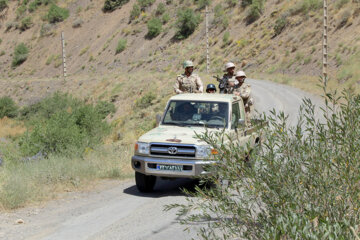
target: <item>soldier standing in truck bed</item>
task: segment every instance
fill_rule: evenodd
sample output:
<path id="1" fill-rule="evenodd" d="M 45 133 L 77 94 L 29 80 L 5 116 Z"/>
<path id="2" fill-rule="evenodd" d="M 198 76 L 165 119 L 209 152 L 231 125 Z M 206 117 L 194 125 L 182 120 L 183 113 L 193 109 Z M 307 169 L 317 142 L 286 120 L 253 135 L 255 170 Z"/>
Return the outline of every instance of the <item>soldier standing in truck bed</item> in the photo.
<path id="1" fill-rule="evenodd" d="M 246 114 L 248 115 L 248 119 L 250 119 L 251 106 L 252 106 L 254 102 L 252 97 L 251 96 L 251 86 L 248 84 L 244 83 L 246 78 L 246 74 L 242 71 L 238 71 L 235 75 L 235 78 L 229 79 L 228 83 L 228 87 L 225 90 L 226 93 L 233 94 L 237 95 L 242 97 L 244 103 L 245 109 Z M 237 86 L 236 82 L 238 82 Z"/>
<path id="2" fill-rule="evenodd" d="M 220 80 L 219 89 L 220 93 L 227 93 L 226 90 L 228 86 L 228 83 L 229 79 L 234 79 L 234 75 L 235 67 L 234 63 L 230 62 L 229 62 L 225 64 L 225 68 L 226 74 L 224 74 L 222 79 Z"/>
<path id="3" fill-rule="evenodd" d="M 174 88 L 175 93 L 179 94 L 184 93 L 202 93 L 203 91 L 203 84 L 200 78 L 197 74 L 193 74 L 193 70 L 194 66 L 192 62 L 188 60 L 183 63 L 183 66 L 185 70 L 184 74 L 178 75 L 175 83 Z"/>

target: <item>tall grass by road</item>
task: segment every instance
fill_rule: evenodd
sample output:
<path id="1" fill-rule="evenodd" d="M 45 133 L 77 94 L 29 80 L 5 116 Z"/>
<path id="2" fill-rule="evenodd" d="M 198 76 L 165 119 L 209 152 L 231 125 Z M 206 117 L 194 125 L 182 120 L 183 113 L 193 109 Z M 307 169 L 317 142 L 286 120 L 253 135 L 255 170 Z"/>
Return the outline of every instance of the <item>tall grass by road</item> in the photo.
<path id="1" fill-rule="evenodd" d="M 0 168 L 0 209 L 10 209 L 24 206 L 29 203 L 41 201 L 56 196 L 56 192 L 83 187 L 89 182 L 103 178 L 124 178 L 130 175 L 130 168 L 127 164 L 131 156 L 132 150 L 130 146 L 111 143 L 104 145 L 105 138 L 111 133 L 111 127 L 104 119 L 115 111 L 114 105 L 105 101 L 101 101 L 94 105 L 86 103 L 67 94 L 56 93 L 32 105 L 23 107 L 20 111 L 11 111 L 11 116 L 7 114 L 1 121 L 0 132 L 2 138 L 0 142 L 0 154 L 2 164 Z M 0 109 L 5 109 L 4 106 L 0 104 Z M 9 120 L 7 116 L 14 118 Z"/>
<path id="2" fill-rule="evenodd" d="M 197 188 L 196 193 L 188 193 L 198 198 L 189 198 L 188 204 L 167 206 L 171 208 L 178 207 L 184 218 L 184 223 L 193 223 L 199 221 L 208 221 L 208 226 L 200 229 L 199 234 L 203 239 L 338 239 L 359 239 L 360 231 L 360 129 L 360 96 L 348 91 L 339 96 L 335 94 L 326 93 L 324 100 L 326 108 L 322 110 L 324 120 L 320 121 L 310 100 L 306 99 L 300 109 L 299 120 L 295 126 L 290 126 L 284 113 L 274 111 L 264 119 L 269 121 L 269 129 L 265 133 L 267 138 L 258 150 L 253 152 L 249 162 L 244 161 L 245 152 L 249 151 L 248 147 L 239 146 L 235 143 L 225 144 L 227 137 L 222 134 L 204 134 L 199 138 L 218 150 L 218 164 L 214 167 L 215 174 L 202 180 L 213 183 L 214 187 L 209 189 Z M 223 179 L 228 180 L 229 184 L 223 184 Z"/>

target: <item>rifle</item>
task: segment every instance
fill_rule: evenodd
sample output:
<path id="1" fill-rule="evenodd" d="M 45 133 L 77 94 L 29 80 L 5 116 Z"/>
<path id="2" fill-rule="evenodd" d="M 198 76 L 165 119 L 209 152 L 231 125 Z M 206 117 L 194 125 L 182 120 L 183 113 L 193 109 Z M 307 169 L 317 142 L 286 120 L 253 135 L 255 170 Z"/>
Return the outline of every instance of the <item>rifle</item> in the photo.
<path id="1" fill-rule="evenodd" d="M 225 89 L 227 86 L 227 79 L 225 78 L 221 78 L 217 75 L 218 76 L 213 76 L 219 83 L 219 89 L 220 93 L 223 93 Z"/>

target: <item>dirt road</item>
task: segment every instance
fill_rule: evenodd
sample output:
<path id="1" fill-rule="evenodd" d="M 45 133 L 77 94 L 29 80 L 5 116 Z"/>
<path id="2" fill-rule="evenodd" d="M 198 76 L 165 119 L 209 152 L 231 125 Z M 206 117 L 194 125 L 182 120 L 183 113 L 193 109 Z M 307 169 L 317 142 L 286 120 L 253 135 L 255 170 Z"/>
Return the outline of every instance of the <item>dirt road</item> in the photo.
<path id="1" fill-rule="evenodd" d="M 159 181 L 155 187 L 155 192 L 151 194 L 142 194 L 137 191 L 133 180 L 121 181 L 106 181 L 94 191 L 83 193 L 67 193 L 59 200 L 55 200 L 41 207 L 31 207 L 14 211 L 10 213 L 2 213 L 0 217 L 0 239 L 16 239 L 69 240 L 74 239 L 78 240 L 121 239 L 186 239 L 197 238 L 195 231 L 183 232 L 184 227 L 179 224 L 175 211 L 163 212 L 164 205 L 175 203 L 185 203 L 186 199 L 178 187 L 192 188 L 195 184 L 191 181 L 182 179 L 173 181 Z M 315 103 L 320 103 L 320 99 L 296 89 L 266 81 L 250 80 L 256 105 L 257 111 L 267 111 L 273 108 L 285 111 L 289 115 L 289 119 L 293 124 L 297 117 L 298 110 L 302 97 L 310 97 Z M 19 224 L 14 222 L 18 219 L 23 219 L 25 223 Z M 191 229 L 200 227 L 194 224 Z"/>

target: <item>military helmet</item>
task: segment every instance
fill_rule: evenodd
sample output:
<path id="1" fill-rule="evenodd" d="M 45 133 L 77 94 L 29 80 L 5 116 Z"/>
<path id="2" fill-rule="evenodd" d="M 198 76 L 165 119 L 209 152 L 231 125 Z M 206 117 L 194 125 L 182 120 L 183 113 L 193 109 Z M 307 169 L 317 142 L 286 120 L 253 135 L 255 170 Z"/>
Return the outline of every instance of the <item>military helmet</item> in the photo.
<path id="1" fill-rule="evenodd" d="M 240 71 L 236 72 L 236 73 L 235 77 L 246 77 L 246 75 L 244 71 Z"/>
<path id="2" fill-rule="evenodd" d="M 183 67 L 184 69 L 188 67 L 194 67 L 194 65 L 192 61 L 188 60 L 186 60 L 185 62 L 184 60 Z"/>
<path id="3" fill-rule="evenodd" d="M 230 68 L 235 68 L 235 67 L 234 63 L 230 62 L 229 62 L 225 64 L 225 71 Z"/>
<path id="4" fill-rule="evenodd" d="M 215 90 L 216 93 L 216 88 L 214 84 L 208 84 L 206 90 L 207 94 L 210 90 Z"/>

